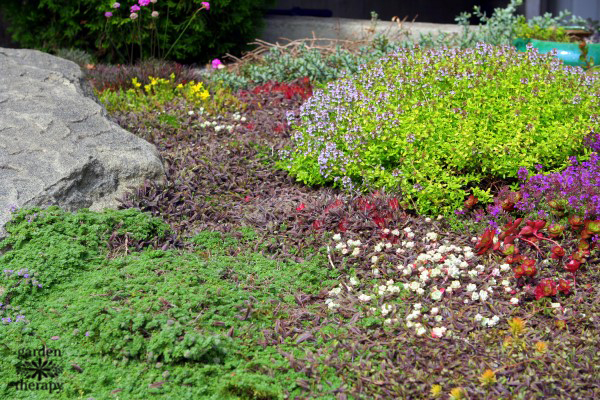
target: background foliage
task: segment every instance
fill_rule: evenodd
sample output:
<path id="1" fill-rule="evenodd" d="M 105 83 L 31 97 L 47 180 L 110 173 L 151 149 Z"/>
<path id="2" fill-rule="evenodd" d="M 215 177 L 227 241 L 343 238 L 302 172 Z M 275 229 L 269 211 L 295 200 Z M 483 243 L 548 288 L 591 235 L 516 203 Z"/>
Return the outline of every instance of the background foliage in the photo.
<path id="1" fill-rule="evenodd" d="M 100 61 L 118 63 L 129 61 L 127 54 L 131 51 L 131 45 L 138 42 L 137 37 L 132 35 L 133 21 L 121 17 L 129 16 L 129 7 L 136 3 L 123 1 L 119 10 L 111 8 L 113 1 L 80 0 L 75 2 L 67 0 L 3 0 L 0 5 L 10 23 L 8 30 L 12 37 L 20 46 L 50 52 L 63 48 L 77 48 L 94 54 Z M 274 0 L 213 0 L 209 11 L 199 12 L 171 53 L 169 58 L 185 62 L 205 62 L 228 52 L 235 54 L 245 49 L 247 43 L 257 37 L 263 25 L 264 10 L 273 4 Z M 183 30 L 192 14 L 201 6 L 200 1 L 184 0 L 161 0 L 155 4 L 155 8 L 160 14 L 158 19 L 145 18 L 142 13 L 140 20 L 143 24 L 157 22 L 158 38 L 164 54 Z M 147 51 L 153 29 L 141 29 L 140 34 Z M 134 59 L 139 58 L 139 46 L 133 46 Z M 109 20 L 103 15 L 107 11 L 112 11 L 114 16 Z"/>

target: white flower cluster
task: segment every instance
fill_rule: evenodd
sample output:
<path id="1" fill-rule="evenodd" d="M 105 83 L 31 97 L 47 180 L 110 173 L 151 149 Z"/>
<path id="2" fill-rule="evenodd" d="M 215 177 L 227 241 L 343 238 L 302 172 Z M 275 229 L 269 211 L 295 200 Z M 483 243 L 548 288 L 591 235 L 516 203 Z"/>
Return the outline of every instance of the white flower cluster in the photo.
<path id="1" fill-rule="evenodd" d="M 336 249 L 341 251 L 341 253 L 345 255 L 349 253 L 349 247 L 354 247 L 351 254 L 353 256 L 358 256 L 360 253 L 360 248 L 361 244 L 360 240 L 354 240 L 348 239 L 345 243 L 341 241 L 341 234 L 336 234 L 331 238 L 335 241 L 338 242 L 335 247 Z"/>

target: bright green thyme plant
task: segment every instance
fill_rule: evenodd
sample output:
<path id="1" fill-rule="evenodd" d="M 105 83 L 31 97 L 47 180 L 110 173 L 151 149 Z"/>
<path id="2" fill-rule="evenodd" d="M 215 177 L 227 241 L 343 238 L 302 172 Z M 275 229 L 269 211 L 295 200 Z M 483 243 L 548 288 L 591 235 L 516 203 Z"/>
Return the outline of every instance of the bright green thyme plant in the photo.
<path id="1" fill-rule="evenodd" d="M 471 193 L 485 203 L 491 201 L 491 194 L 482 182 L 500 179 L 517 179 L 518 167 L 541 164 L 550 170 L 566 166 L 568 156 L 581 155 L 583 137 L 596 122 L 590 117 L 599 104 L 596 92 L 600 86 L 598 75 L 585 75 L 581 69 L 564 67 L 560 60 L 534 52 L 518 53 L 511 46 L 497 47 L 480 44 L 474 49 L 443 49 L 439 50 L 401 49 L 369 67 L 363 67 L 357 76 L 347 76 L 317 92 L 302 107 L 299 119 L 291 119 L 293 146 L 281 152 L 278 164 L 298 180 L 310 185 L 332 183 L 349 191 L 373 189 L 401 190 L 413 203 L 418 212 L 431 215 L 448 214 L 460 207 L 466 196 Z"/>

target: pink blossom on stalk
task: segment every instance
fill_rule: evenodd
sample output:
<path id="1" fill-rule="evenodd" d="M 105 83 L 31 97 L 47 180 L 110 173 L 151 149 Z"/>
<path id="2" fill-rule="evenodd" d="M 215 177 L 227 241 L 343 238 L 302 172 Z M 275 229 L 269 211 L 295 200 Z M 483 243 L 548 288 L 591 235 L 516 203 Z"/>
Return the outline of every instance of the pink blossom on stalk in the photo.
<path id="1" fill-rule="evenodd" d="M 209 2 L 203 2 L 201 3 L 204 9 L 205 8 L 207 10 L 211 9 L 210 8 L 210 6 Z"/>
<path id="2" fill-rule="evenodd" d="M 138 18 L 138 14 L 136 13 L 131 13 L 130 15 L 130 19 L 134 20 Z"/>
<path id="3" fill-rule="evenodd" d="M 151 0 L 139 0 L 138 2 L 140 6 L 145 6 L 149 5 L 150 1 Z"/>
<path id="4" fill-rule="evenodd" d="M 131 13 L 135 13 L 135 12 L 140 10 L 140 7 L 137 5 L 132 5 L 130 9 Z"/>
<path id="5" fill-rule="evenodd" d="M 111 18 L 113 16 L 112 12 L 105 12 L 104 15 L 106 18 Z"/>
<path id="6" fill-rule="evenodd" d="M 211 63 L 213 69 L 221 69 L 225 67 L 219 59 L 213 59 Z"/>
<path id="7" fill-rule="evenodd" d="M 116 8 L 114 9 L 120 8 L 120 3 L 116 2 L 112 5 L 112 8 Z"/>
<path id="8" fill-rule="evenodd" d="M 159 12 L 155 11 L 154 10 L 151 14 L 151 17 L 156 18 L 159 16 Z"/>

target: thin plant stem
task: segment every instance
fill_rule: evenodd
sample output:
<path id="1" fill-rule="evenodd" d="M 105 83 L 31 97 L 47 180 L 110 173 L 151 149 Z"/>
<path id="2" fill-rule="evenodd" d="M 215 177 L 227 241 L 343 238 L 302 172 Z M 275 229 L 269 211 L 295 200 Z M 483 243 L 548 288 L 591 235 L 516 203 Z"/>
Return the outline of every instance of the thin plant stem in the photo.
<path id="1" fill-rule="evenodd" d="M 164 58 L 166 59 L 175 45 L 176 45 L 179 40 L 183 35 L 199 11 L 200 11 L 205 8 L 203 7 L 196 11 L 190 19 L 185 27 L 177 39 L 171 46 Z"/>

